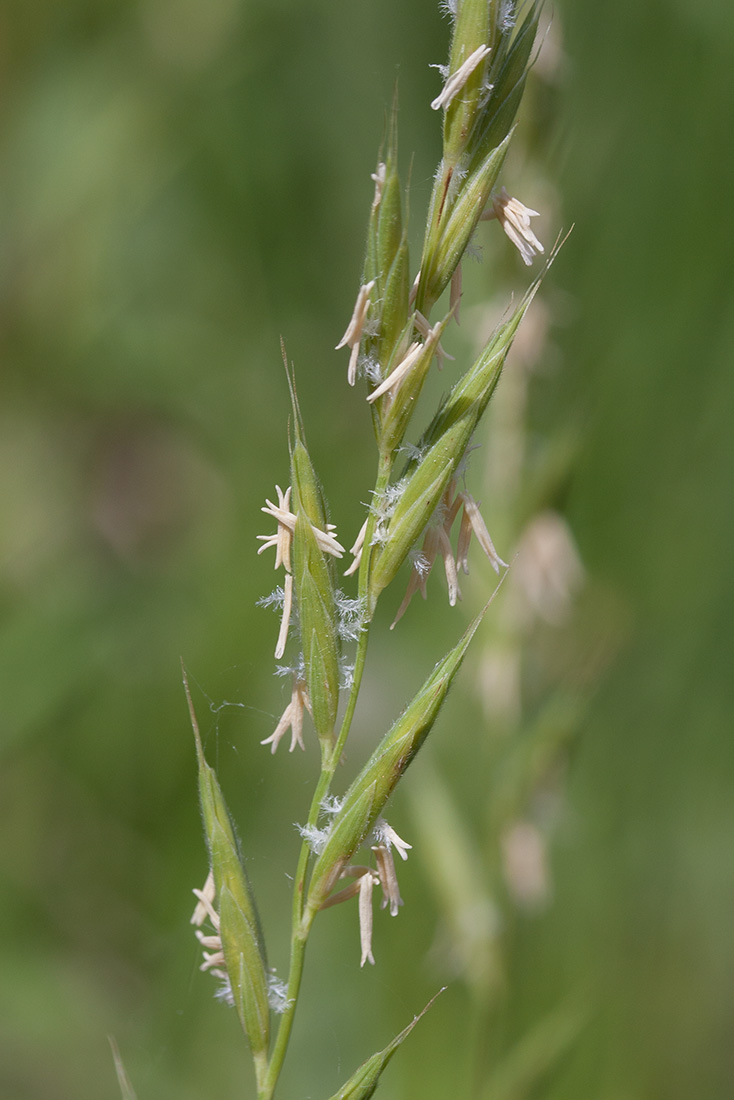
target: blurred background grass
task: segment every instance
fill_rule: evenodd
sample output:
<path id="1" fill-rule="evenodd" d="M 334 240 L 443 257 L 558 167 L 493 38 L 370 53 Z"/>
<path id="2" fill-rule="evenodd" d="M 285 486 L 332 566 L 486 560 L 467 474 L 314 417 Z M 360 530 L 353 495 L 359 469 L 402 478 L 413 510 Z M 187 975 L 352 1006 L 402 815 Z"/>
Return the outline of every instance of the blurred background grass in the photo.
<path id="1" fill-rule="evenodd" d="M 419 227 L 438 150 L 432 62 L 444 60 L 447 29 L 436 9 L 417 0 L 297 4 L 290 0 L 71 0 L 64 4 L 15 2 L 2 13 L 2 490 L 0 673 L 2 680 L 0 1094 L 10 1100 L 116 1097 L 107 1034 L 115 1034 L 141 1099 L 252 1095 L 236 1020 L 212 999 L 188 925 L 192 889 L 205 875 L 192 750 L 177 664 L 182 653 L 197 687 L 197 705 L 247 851 L 275 965 L 284 971 L 288 879 L 316 757 L 270 756 L 258 746 L 284 705 L 282 683 L 271 678 L 275 621 L 253 604 L 272 584 L 271 564 L 253 553 L 263 497 L 286 478 L 286 392 L 277 344 L 281 332 L 295 361 L 309 439 L 344 540 L 357 531 L 373 468 L 368 418 L 344 383 L 345 361 L 332 352 L 355 298 L 375 155 L 397 70 L 404 168 L 413 156 L 412 224 Z M 555 11 L 563 58 L 553 80 L 533 82 L 515 171 L 530 205 L 553 184 L 562 204 L 542 221 L 545 241 L 573 220 L 577 226 L 549 279 L 554 355 L 529 412 L 535 436 L 573 439 L 572 460 L 553 495 L 572 527 L 589 579 L 572 639 L 565 636 L 564 682 L 583 702 L 562 784 L 567 792 L 551 850 L 552 898 L 539 912 L 519 914 L 502 932 L 503 990 L 487 1019 L 466 983 L 454 982 L 389 1068 L 385 1098 L 468 1095 L 477 1064 L 496 1064 L 562 1004 L 584 1002 L 584 1026 L 542 1074 L 496 1080 L 491 1096 L 618 1100 L 730 1097 L 734 1068 L 729 1024 L 734 1016 L 732 662 L 734 610 L 731 573 L 734 302 L 732 297 L 734 14 L 722 0 L 587 5 L 566 0 Z M 430 888 L 431 854 L 415 852 L 402 879 L 406 905 L 398 922 L 377 922 L 377 968 L 358 971 L 355 913 L 333 909 L 316 929 L 285 1095 L 322 1098 L 411 1018 L 444 978 L 435 957 L 436 901 Z M 350 763 L 366 748 L 478 605 L 487 577 L 480 570 L 460 612 L 443 608 L 440 585 L 372 655 L 373 672 Z M 435 763 L 459 790 L 480 850 L 487 784 L 475 756 L 486 734 L 470 668 L 435 737 Z M 497 290 L 497 265 L 472 272 L 474 301 Z M 408 800 L 398 795 L 391 820 L 410 833 Z M 522 287 L 518 261 L 497 245 L 498 261 Z"/>

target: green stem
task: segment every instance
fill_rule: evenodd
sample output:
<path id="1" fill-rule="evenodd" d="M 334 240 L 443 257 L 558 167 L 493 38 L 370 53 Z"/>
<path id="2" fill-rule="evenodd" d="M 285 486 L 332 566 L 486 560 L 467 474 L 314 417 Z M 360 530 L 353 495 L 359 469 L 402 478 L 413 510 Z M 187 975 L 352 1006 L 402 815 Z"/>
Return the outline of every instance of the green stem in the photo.
<path id="1" fill-rule="evenodd" d="M 271 1100 L 286 1054 L 293 1022 L 302 977 L 306 945 L 310 928 L 311 920 L 304 928 L 300 918 L 294 926 L 291 939 L 291 955 L 286 1007 L 281 1019 L 276 1040 L 262 1087 L 258 1095 L 258 1100 Z M 294 889 L 294 901 L 299 892 Z M 306 857 L 309 850 L 306 845 Z"/>
<path id="2" fill-rule="evenodd" d="M 285 1010 L 282 1015 L 271 1057 L 258 1094 L 258 1100 L 271 1100 L 282 1068 L 291 1034 L 304 966 L 306 947 L 315 912 L 304 909 L 304 902 L 309 859 L 311 851 L 308 841 L 304 838 L 300 850 L 293 890 L 291 943 L 289 974 Z M 316 826 L 324 800 L 328 794 L 353 720 L 364 671 L 370 627 L 374 609 L 368 606 L 369 575 L 372 552 L 371 544 L 375 526 L 375 513 L 369 512 L 359 576 L 359 596 L 365 606 L 367 617 L 357 645 L 354 673 L 346 708 L 337 739 L 331 752 L 322 758 L 322 768 L 311 803 L 306 828 Z M 388 485 L 392 467 L 392 456 L 381 454 L 373 497 L 378 499 Z"/>

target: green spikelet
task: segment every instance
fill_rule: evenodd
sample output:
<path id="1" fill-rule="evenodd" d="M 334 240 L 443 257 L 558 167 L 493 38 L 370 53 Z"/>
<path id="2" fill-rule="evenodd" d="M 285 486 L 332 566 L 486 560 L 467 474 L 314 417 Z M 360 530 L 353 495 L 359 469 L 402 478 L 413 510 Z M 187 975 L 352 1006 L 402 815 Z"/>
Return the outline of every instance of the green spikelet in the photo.
<path id="1" fill-rule="evenodd" d="M 339 699 L 339 648 L 334 588 L 333 556 L 325 553 L 317 541 L 316 531 L 327 532 L 327 511 L 324 497 L 305 442 L 305 435 L 293 380 L 284 354 L 293 408 L 293 442 L 291 448 L 292 509 L 297 518 L 293 539 L 293 569 L 294 587 L 299 616 L 306 679 L 315 727 L 324 751 L 331 749 Z"/>
<path id="2" fill-rule="evenodd" d="M 312 527 L 303 510 L 298 510 L 293 545 L 294 585 L 299 608 L 301 636 L 307 683 L 315 728 L 324 747 L 331 747 L 339 697 L 338 641 L 333 584 L 325 555 L 319 547 Z"/>
<path id="3" fill-rule="evenodd" d="M 380 592 L 392 581 L 429 521 L 462 460 L 473 433 L 498 383 L 504 363 L 519 325 L 540 283 L 541 276 L 533 284 L 509 319 L 499 327 L 473 366 L 456 384 L 419 442 L 418 451 L 422 457 L 410 461 L 405 470 L 406 486 L 389 521 L 384 543 L 375 554 L 370 579 L 370 599 L 372 607 Z"/>
<path id="4" fill-rule="evenodd" d="M 340 810 L 335 817 L 325 846 L 315 864 L 310 886 L 307 906 L 313 913 L 320 908 L 334 884 L 342 868 L 352 857 L 372 828 L 399 780 L 429 733 L 484 613 L 483 611 L 473 622 L 457 644 L 436 667 L 417 694 L 380 743 L 370 759 L 348 790 Z"/>
<path id="5" fill-rule="evenodd" d="M 267 970 L 264 945 L 252 891 L 241 861 L 231 819 L 214 770 L 207 764 L 185 672 L 184 683 L 195 738 L 198 764 L 200 801 L 205 834 L 220 910 L 220 935 L 234 1002 L 251 1048 L 257 1073 L 264 1071 L 269 1039 L 269 1010 L 267 990 Z"/>
<path id="6" fill-rule="evenodd" d="M 385 1048 L 375 1054 L 362 1064 L 349 1079 L 330 1100 L 369 1100 L 373 1095 L 378 1085 L 380 1077 L 396 1050 L 405 1040 L 422 1017 L 429 1009 L 440 994 L 436 994 L 419 1015 Z"/>

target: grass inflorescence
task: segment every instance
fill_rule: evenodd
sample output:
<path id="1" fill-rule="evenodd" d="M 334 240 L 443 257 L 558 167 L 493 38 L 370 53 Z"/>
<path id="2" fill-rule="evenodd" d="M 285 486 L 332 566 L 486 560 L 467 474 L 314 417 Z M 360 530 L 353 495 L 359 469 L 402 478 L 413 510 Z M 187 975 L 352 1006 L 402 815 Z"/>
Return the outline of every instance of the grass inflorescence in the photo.
<path id="1" fill-rule="evenodd" d="M 349 349 L 346 377 L 372 421 L 376 446 L 376 477 L 362 527 L 351 548 L 349 564 L 310 455 L 291 368 L 283 352 L 291 393 L 290 484 L 263 507 L 276 530 L 261 537 L 260 552 L 273 548 L 280 583 L 264 602 L 281 612 L 274 651 L 279 673 L 292 677 L 292 697 L 273 733 L 263 741 L 274 753 L 289 730 L 291 751 L 301 746 L 311 725 L 320 748 L 320 767 L 307 820 L 298 826 L 301 847 L 293 882 L 290 963 L 287 981 L 275 983 L 267 964 L 264 932 L 217 776 L 205 758 L 191 705 L 199 765 L 200 797 L 211 868 L 192 919 L 204 953 L 203 967 L 217 977 L 220 997 L 236 1007 L 251 1050 L 259 1100 L 272 1100 L 284 1061 L 298 1003 L 308 936 L 322 909 L 344 902 L 354 904 L 358 917 L 361 966 L 375 961 L 372 949 L 373 890 L 380 889 L 383 907 L 395 916 L 402 905 L 394 857 L 407 860 L 410 847 L 384 819 L 387 802 L 431 729 L 484 613 L 480 612 L 384 735 L 345 794 L 338 796 L 331 789 L 358 704 L 371 628 L 378 601 L 408 562 L 411 574 L 392 626 L 406 613 L 413 593 L 426 594 L 426 581 L 435 562 L 442 561 L 452 605 L 459 597 L 459 572 L 466 572 L 473 538 L 499 574 L 506 570 L 464 477 L 467 451 L 501 376 L 510 347 L 542 275 L 508 313 L 473 363 L 461 374 L 418 437 L 409 440 L 418 399 L 431 369 L 448 357 L 441 341 L 460 310 L 462 265 L 480 221 L 498 222 L 527 265 L 545 250 L 530 226 L 535 213 L 499 185 L 538 30 L 538 4 L 528 4 L 519 18 L 508 0 L 462 0 L 440 5 L 453 24 L 448 62 L 441 70 L 444 86 L 429 106 L 443 119 L 443 151 L 435 176 L 419 263 L 411 263 L 398 160 L 397 113 L 394 107 L 375 171 L 363 268 L 352 315 L 337 348 Z M 390 1045 L 366 1061 L 332 1099 L 370 1097 L 387 1062 L 415 1024 L 415 1019 Z"/>

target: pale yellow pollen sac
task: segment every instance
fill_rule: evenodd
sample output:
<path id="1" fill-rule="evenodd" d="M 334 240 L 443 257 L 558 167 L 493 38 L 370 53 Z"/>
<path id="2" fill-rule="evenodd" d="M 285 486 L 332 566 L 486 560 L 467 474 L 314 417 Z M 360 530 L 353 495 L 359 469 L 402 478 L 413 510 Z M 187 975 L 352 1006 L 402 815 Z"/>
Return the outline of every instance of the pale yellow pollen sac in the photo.
<path id="1" fill-rule="evenodd" d="M 368 520 L 365 521 L 361 528 L 356 540 L 349 552 L 355 558 L 349 568 L 344 572 L 344 576 L 348 576 L 353 574 L 358 570 L 361 563 L 362 554 L 367 528 Z"/>
<path id="2" fill-rule="evenodd" d="M 463 88 L 472 73 L 481 64 L 491 51 L 487 45 L 479 45 L 453 74 L 448 77 L 441 93 L 431 102 L 431 109 L 438 110 L 447 107 Z"/>
<path id="3" fill-rule="evenodd" d="M 288 528 L 279 524 L 277 529 L 278 539 L 276 545 L 276 553 L 275 568 L 276 570 L 282 565 L 290 574 L 291 568 L 291 564 L 290 553 L 292 541 L 292 535 Z M 289 511 L 290 509 L 291 487 L 289 486 L 284 494 L 276 484 L 276 490 L 278 494 L 278 505 L 282 510 Z"/>
<path id="4" fill-rule="evenodd" d="M 372 207 L 373 212 L 377 209 L 381 201 L 384 185 L 386 178 L 386 163 L 380 162 L 377 167 L 376 172 L 371 174 L 371 178 L 375 184 L 375 192 Z"/>
<path id="5" fill-rule="evenodd" d="M 380 881 L 373 871 L 369 871 L 359 879 L 359 914 L 361 955 L 360 966 L 363 967 L 365 963 L 375 964 L 372 948 L 373 914 L 372 909 L 372 892 L 375 885 Z"/>
<path id="6" fill-rule="evenodd" d="M 266 506 L 261 508 L 263 512 L 275 518 L 279 526 L 279 530 L 274 536 L 256 536 L 264 542 L 258 551 L 259 553 L 273 545 L 277 547 L 281 528 L 285 528 L 292 540 L 292 535 L 295 529 L 297 518 L 295 514 L 281 504 L 281 500 L 277 505 L 266 499 Z M 329 553 L 336 557 L 341 557 L 344 552 L 344 548 L 338 541 L 333 533 L 335 529 L 334 524 L 327 524 L 327 530 L 323 531 L 312 524 L 312 527 L 317 543 L 322 551 Z M 288 564 L 285 568 L 289 567 L 290 558 L 288 556 Z"/>
<path id="7" fill-rule="evenodd" d="M 374 853 L 377 866 L 377 872 L 383 895 L 381 905 L 383 909 L 389 905 L 390 914 L 396 917 L 399 907 L 404 904 L 400 894 L 394 862 L 390 848 L 385 845 L 378 845 L 371 848 Z"/>
<path id="8" fill-rule="evenodd" d="M 280 627 L 274 654 L 276 660 L 280 660 L 283 656 L 287 641 L 292 611 L 293 595 L 293 578 L 290 573 L 286 573 L 283 589 L 283 606 Z"/>
<path id="9" fill-rule="evenodd" d="M 413 365 L 423 352 L 425 345 L 419 342 L 412 342 L 408 348 L 404 357 L 396 366 L 387 378 L 373 391 L 366 398 L 370 404 L 395 387 L 409 372 Z"/>
<path id="10" fill-rule="evenodd" d="M 312 714 L 311 704 L 308 695 L 305 681 L 295 675 L 294 679 L 291 700 L 285 709 L 273 733 L 261 742 L 262 745 L 272 744 L 271 753 L 275 753 L 280 742 L 287 731 L 291 729 L 291 743 L 289 751 L 293 752 L 297 744 L 303 750 L 305 750 L 302 733 L 304 709 Z"/>
<path id="11" fill-rule="evenodd" d="M 211 935 L 207 935 L 199 930 L 196 930 L 196 937 L 203 948 L 217 950 L 215 951 L 221 950 L 221 937 L 217 934 Z"/>
<path id="12" fill-rule="evenodd" d="M 416 312 L 414 324 L 422 335 L 425 330 L 425 344 L 418 341 L 411 343 L 402 359 L 383 382 L 367 397 L 367 402 L 373 402 L 387 392 L 395 389 L 409 374 L 416 362 L 426 353 L 432 359 L 433 355 L 446 357 L 446 353 L 441 347 L 439 339 L 443 326 L 439 323 L 431 327 L 421 313 Z"/>
<path id="13" fill-rule="evenodd" d="M 256 536 L 263 544 L 258 550 L 258 554 L 274 545 L 276 552 L 275 568 L 284 567 L 286 574 L 283 590 L 283 607 L 280 626 L 275 651 L 275 659 L 282 658 L 286 646 L 293 604 L 293 579 L 291 573 L 291 549 L 294 529 L 278 517 L 293 515 L 290 511 L 291 487 L 287 488 L 285 492 L 276 484 L 278 502 L 277 506 L 267 500 L 268 507 L 263 509 L 267 514 L 274 515 L 278 521 L 275 536 Z"/>
<path id="14" fill-rule="evenodd" d="M 290 551 L 292 540 L 293 526 L 289 527 L 279 519 L 277 531 L 274 535 L 261 535 L 256 537 L 264 543 L 258 550 L 258 554 L 275 545 L 276 551 L 275 570 L 283 565 L 286 570 L 290 572 Z M 286 514 L 291 515 L 290 510 L 291 486 L 284 493 L 277 484 L 278 505 L 274 505 L 266 498 L 267 507 L 260 509 L 267 514 L 273 515 L 278 519 L 278 514 Z"/>
<path id="15" fill-rule="evenodd" d="M 372 896 L 373 888 L 381 882 L 380 876 L 372 868 L 356 865 L 350 865 L 343 868 L 339 877 L 355 877 L 355 881 L 339 891 L 329 896 L 321 905 L 322 910 L 348 900 L 358 895 L 361 955 L 360 967 L 369 961 L 373 966 L 375 962 L 372 950 L 372 931 L 373 927 Z"/>
<path id="16" fill-rule="evenodd" d="M 457 494 L 457 498 L 463 506 L 463 512 L 457 547 L 456 564 L 468 575 L 468 564 L 467 555 L 471 534 L 473 533 L 490 562 L 495 572 L 499 575 L 500 567 L 507 568 L 507 563 L 500 558 L 494 546 L 476 500 L 468 492 L 462 491 Z"/>
<path id="17" fill-rule="evenodd" d="M 276 533 L 272 535 L 260 535 L 256 538 L 262 542 L 258 554 L 271 547 L 275 547 L 276 553 L 275 569 L 283 566 L 286 572 L 283 590 L 283 606 L 279 631 L 275 651 L 275 659 L 281 659 L 286 647 L 293 605 L 293 578 L 291 574 L 291 550 L 297 517 L 290 509 L 291 491 L 290 486 L 284 491 L 276 484 L 277 504 L 266 498 L 266 506 L 261 509 L 264 513 L 273 517 L 277 523 Z M 312 525 L 317 543 L 322 551 L 341 558 L 345 551 L 334 535 L 335 526 L 329 522 L 324 532 Z"/>
<path id="18" fill-rule="evenodd" d="M 203 971 L 209 971 L 222 982 L 229 983 L 220 934 L 220 921 L 218 913 L 214 907 L 215 889 L 213 874 L 210 870 L 202 890 L 194 889 L 193 893 L 197 898 L 197 903 L 190 922 L 196 926 L 195 935 L 202 949 L 203 961 L 199 969 Z M 201 926 L 208 917 L 215 930 L 214 934 L 207 934 L 201 930 Z"/>
<path id="19" fill-rule="evenodd" d="M 530 223 L 532 217 L 540 216 L 538 212 L 527 207 L 519 200 L 509 195 L 504 186 L 491 199 L 492 207 L 487 209 L 481 216 L 481 220 L 489 220 L 496 218 L 500 223 L 506 235 L 519 251 L 525 264 L 529 266 L 537 254 L 544 254 L 544 247 L 533 232 Z"/>
<path id="20" fill-rule="evenodd" d="M 223 953 L 221 950 L 212 953 L 205 950 L 202 953 L 205 961 L 198 967 L 202 971 L 210 970 L 215 976 L 222 978 L 226 978 L 226 973 L 222 968 L 226 965 Z"/>
<path id="21" fill-rule="evenodd" d="M 375 833 L 379 831 L 379 840 L 389 848 L 394 847 L 403 861 L 408 860 L 408 851 L 412 850 L 412 845 L 403 840 L 389 824 L 381 817 L 377 820 Z"/>
<path id="22" fill-rule="evenodd" d="M 191 919 L 190 923 L 200 927 L 208 915 L 215 927 L 219 928 L 219 917 L 213 907 L 215 895 L 215 886 L 213 872 L 210 870 L 202 890 L 194 889 L 193 892 L 198 901 Z"/>
<path id="23" fill-rule="evenodd" d="M 456 564 L 448 532 L 441 526 L 437 528 L 438 534 L 439 548 L 442 556 L 448 588 L 449 603 L 453 608 L 461 597 L 461 593 L 459 588 Z"/>
<path id="24" fill-rule="evenodd" d="M 373 915 L 372 908 L 372 892 L 375 886 L 380 885 L 382 889 L 381 908 L 389 907 L 390 915 L 395 916 L 403 902 L 400 894 L 392 851 L 393 847 L 405 861 L 412 846 L 402 839 L 382 817 L 378 817 L 372 833 L 372 839 L 376 842 L 371 848 L 375 858 L 376 869 L 367 866 L 352 864 L 344 866 L 337 877 L 355 879 L 349 885 L 332 894 L 322 903 L 321 908 L 325 909 L 341 903 L 358 895 L 361 954 L 361 966 L 368 962 L 374 965 L 372 946 Z"/>
<path id="25" fill-rule="evenodd" d="M 444 495 L 442 503 L 443 515 L 443 526 L 449 533 L 461 506 L 461 499 L 457 491 L 457 481 L 455 476 L 450 482 Z M 451 502 L 451 496 L 455 496 L 453 502 Z"/>
<path id="26" fill-rule="evenodd" d="M 345 346 L 350 346 L 351 353 L 348 371 L 348 383 L 353 387 L 356 382 L 356 371 L 360 345 L 366 317 L 371 302 L 369 296 L 375 284 L 375 279 L 360 287 L 357 297 L 352 316 L 343 337 L 336 346 L 336 351 Z"/>

